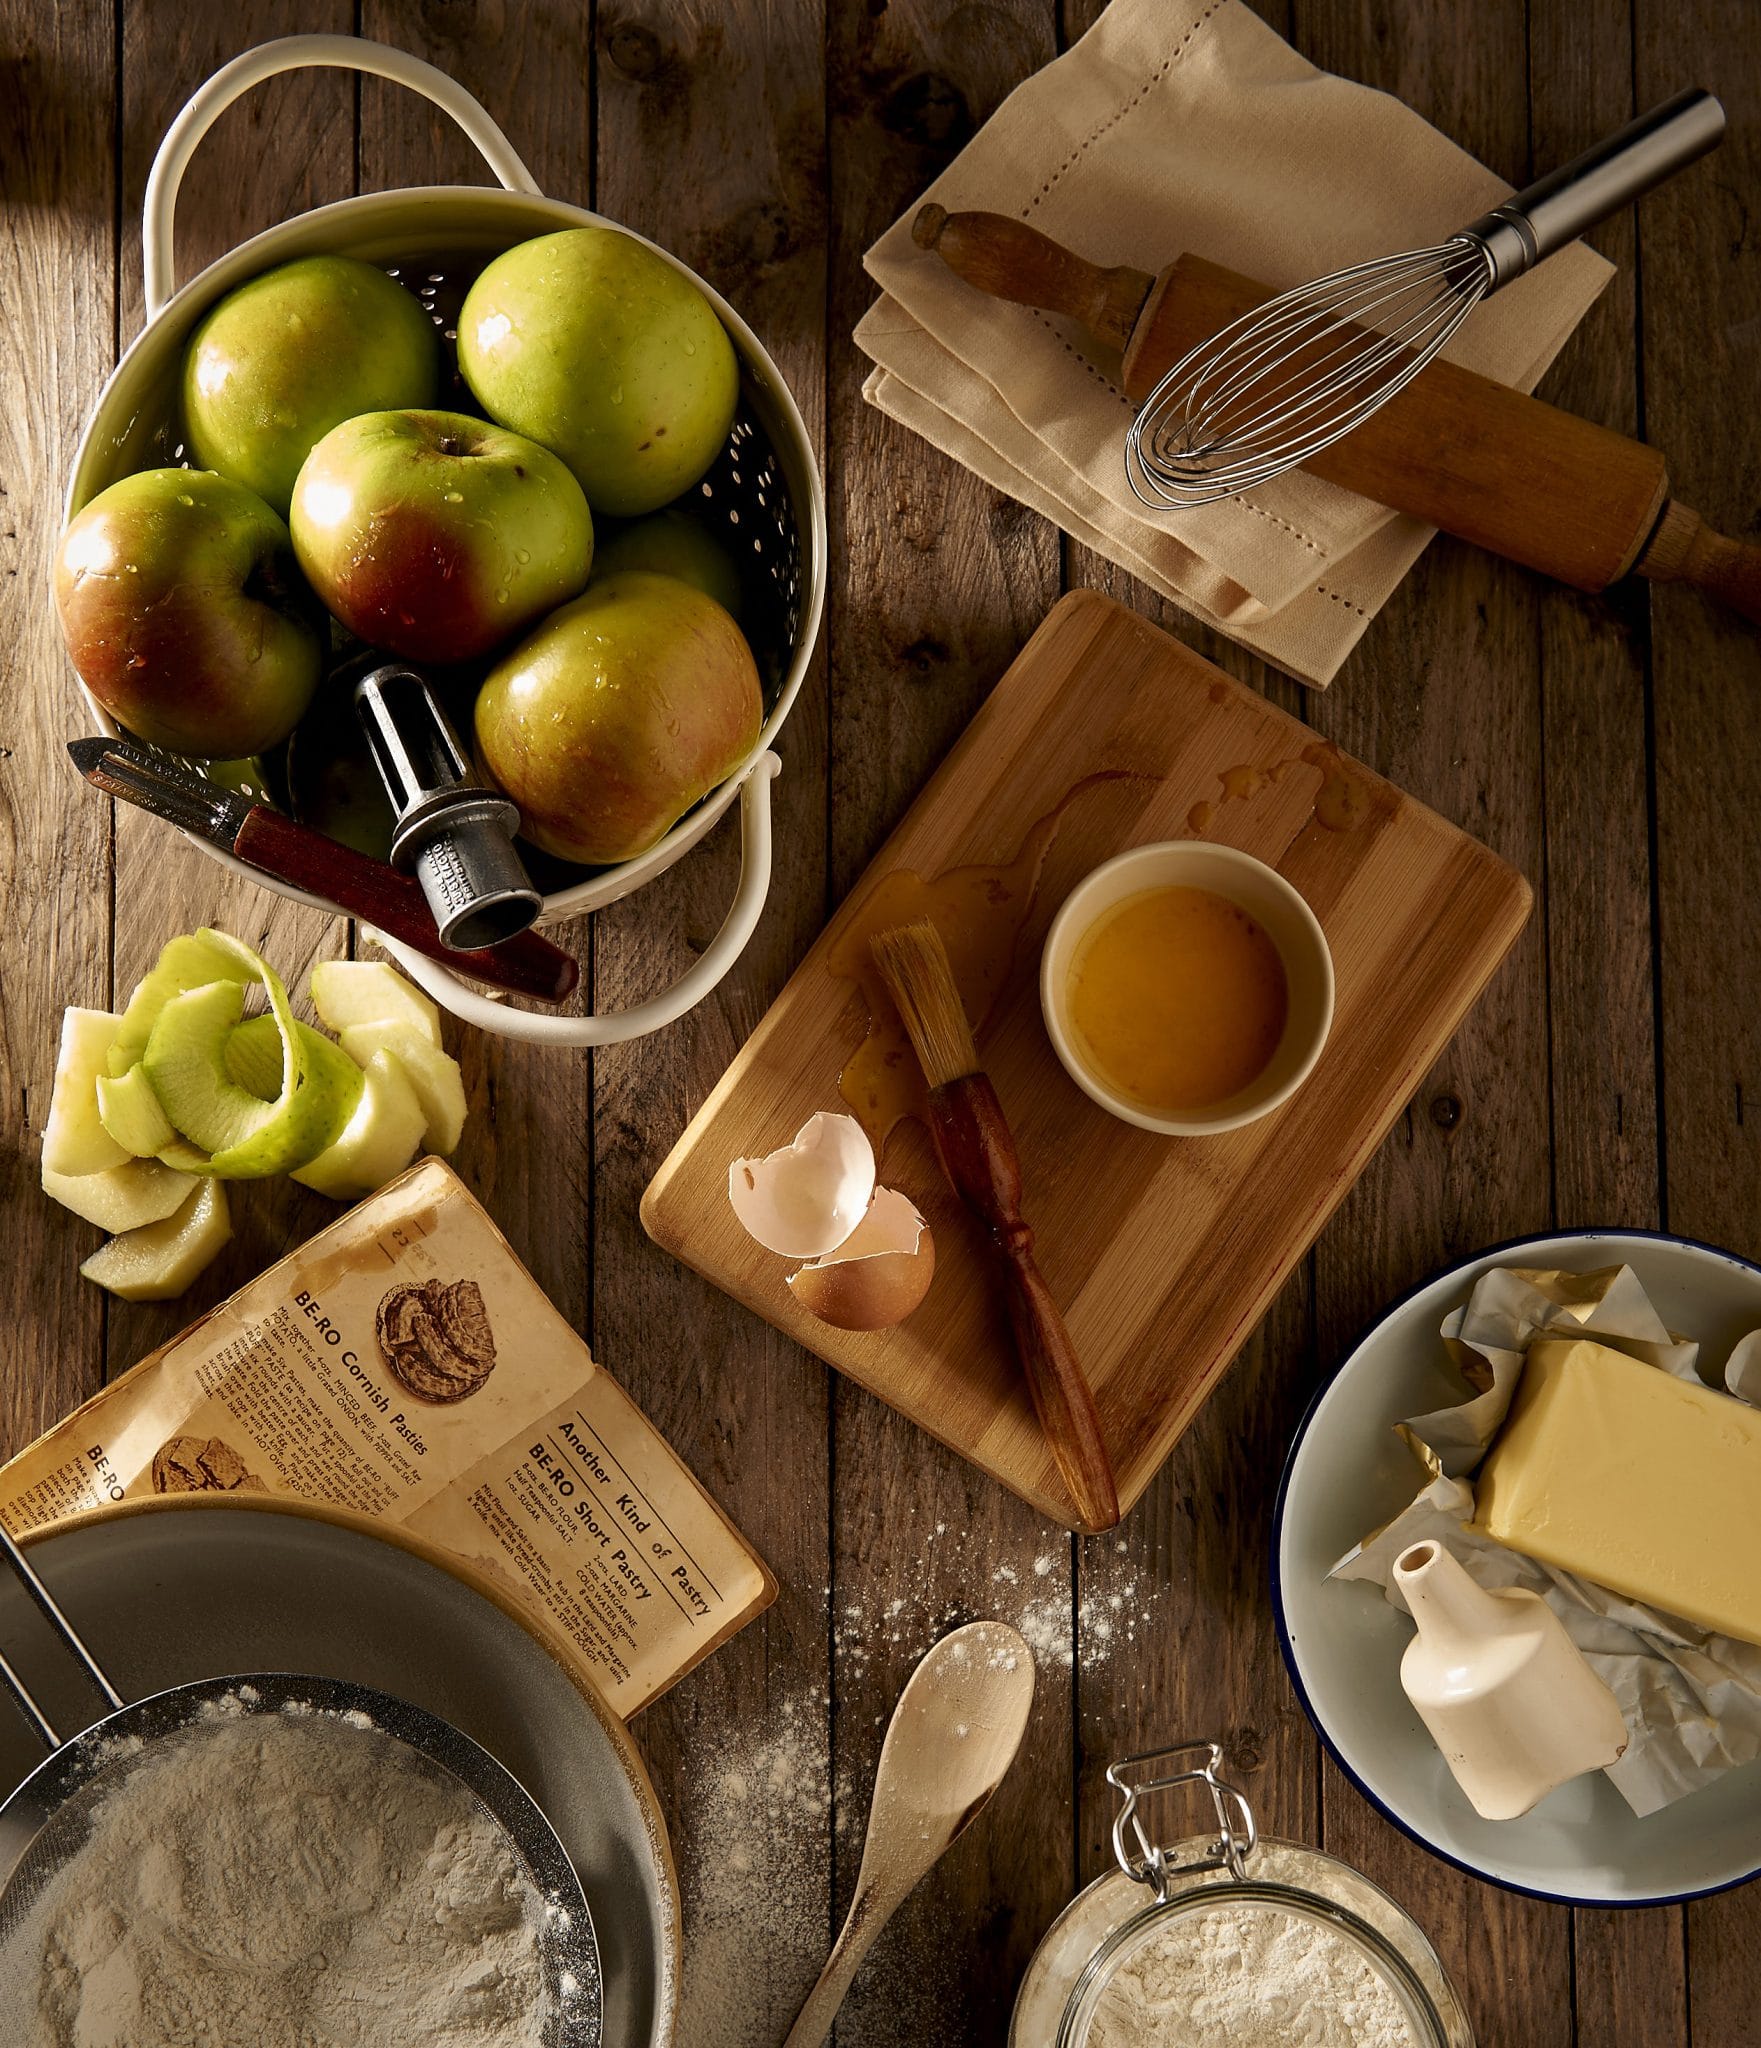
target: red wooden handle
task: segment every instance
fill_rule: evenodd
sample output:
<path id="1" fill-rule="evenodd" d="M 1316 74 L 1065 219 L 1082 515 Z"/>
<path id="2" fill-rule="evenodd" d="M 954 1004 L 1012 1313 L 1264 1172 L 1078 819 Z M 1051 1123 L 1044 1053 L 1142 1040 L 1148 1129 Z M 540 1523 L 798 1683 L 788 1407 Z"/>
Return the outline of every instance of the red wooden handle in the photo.
<path id="1" fill-rule="evenodd" d="M 458 951 L 443 945 L 419 883 L 385 863 L 361 853 L 259 804 L 251 810 L 233 845 L 239 857 L 280 879 L 325 898 L 449 968 L 490 986 L 550 1003 L 564 1002 L 579 980 L 579 963 L 554 943 L 529 930 L 489 948 Z"/>
<path id="2" fill-rule="evenodd" d="M 929 1100 L 932 1133 L 945 1174 L 966 1207 L 985 1225 L 997 1247 L 1015 1345 L 1041 1425 L 1078 1513 L 1079 1527 L 1090 1533 L 1113 1527 L 1121 1519 L 1116 1486 L 1092 1394 L 1066 1325 L 1033 1256 L 1033 1231 L 1021 1213 L 1021 1173 L 1013 1140 L 990 1078 L 978 1072 L 932 1090 Z"/>

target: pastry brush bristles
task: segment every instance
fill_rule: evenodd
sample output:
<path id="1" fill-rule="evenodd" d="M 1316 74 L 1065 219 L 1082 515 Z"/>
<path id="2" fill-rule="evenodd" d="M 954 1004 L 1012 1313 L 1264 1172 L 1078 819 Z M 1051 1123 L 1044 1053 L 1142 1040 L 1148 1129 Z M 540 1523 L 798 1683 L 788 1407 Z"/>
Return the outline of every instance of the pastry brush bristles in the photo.
<path id="1" fill-rule="evenodd" d="M 890 992 L 932 1089 L 979 1071 L 974 1040 L 941 935 L 932 922 L 920 921 L 874 934 L 869 949 Z"/>

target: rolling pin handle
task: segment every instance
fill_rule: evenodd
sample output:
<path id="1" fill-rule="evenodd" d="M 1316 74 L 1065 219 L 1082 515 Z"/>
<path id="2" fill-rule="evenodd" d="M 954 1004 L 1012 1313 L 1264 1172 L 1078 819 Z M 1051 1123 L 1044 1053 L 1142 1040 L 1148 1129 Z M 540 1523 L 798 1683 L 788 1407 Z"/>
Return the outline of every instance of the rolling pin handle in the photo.
<path id="1" fill-rule="evenodd" d="M 985 294 L 1067 317 L 1079 322 L 1102 344 L 1123 354 L 1154 283 L 1152 275 L 1125 266 L 1103 267 L 1092 263 L 1036 229 L 1005 215 L 982 211 L 953 212 L 930 201 L 916 215 L 911 233 L 918 247 L 938 254 L 956 274 Z"/>
<path id="2" fill-rule="evenodd" d="M 1738 540 L 1716 531 L 1688 507 L 1673 499 L 1666 507 L 1656 529 L 1635 566 L 1635 573 L 1655 582 L 1684 582 L 1704 591 L 1755 624 L 1761 624 L 1761 543 Z"/>

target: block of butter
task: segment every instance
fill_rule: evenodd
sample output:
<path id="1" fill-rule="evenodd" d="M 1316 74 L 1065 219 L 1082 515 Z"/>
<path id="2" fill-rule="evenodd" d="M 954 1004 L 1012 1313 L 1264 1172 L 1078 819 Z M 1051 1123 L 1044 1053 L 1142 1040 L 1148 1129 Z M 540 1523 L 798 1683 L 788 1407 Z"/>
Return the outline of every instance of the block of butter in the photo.
<path id="1" fill-rule="evenodd" d="M 1685 1380 L 1588 1340 L 1544 1339 L 1530 1346 L 1515 1401 L 1476 1479 L 1475 1527 L 1507 1547 L 1724 1634 L 1761 1644 L 1761 1412 L 1720 1391 Z"/>

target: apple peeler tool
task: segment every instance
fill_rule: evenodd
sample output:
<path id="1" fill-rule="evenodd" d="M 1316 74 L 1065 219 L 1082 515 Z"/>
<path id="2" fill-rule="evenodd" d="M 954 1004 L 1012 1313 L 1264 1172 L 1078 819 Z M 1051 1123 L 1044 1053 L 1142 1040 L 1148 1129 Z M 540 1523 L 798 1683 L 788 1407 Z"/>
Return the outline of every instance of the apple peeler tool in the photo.
<path id="1" fill-rule="evenodd" d="M 432 911 L 443 945 L 472 950 L 497 944 L 528 929 L 543 904 L 512 841 L 520 823 L 516 805 L 475 781 L 458 737 L 436 701 L 425 677 L 409 665 L 394 662 L 374 667 L 354 685 L 354 705 L 396 818 L 390 856 L 395 867 L 415 874 Z"/>

